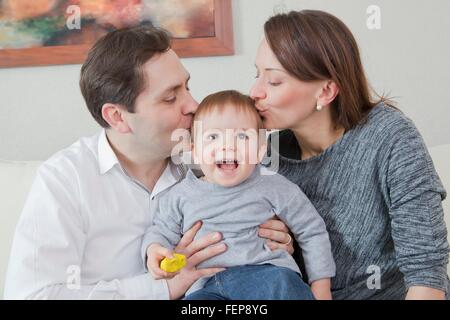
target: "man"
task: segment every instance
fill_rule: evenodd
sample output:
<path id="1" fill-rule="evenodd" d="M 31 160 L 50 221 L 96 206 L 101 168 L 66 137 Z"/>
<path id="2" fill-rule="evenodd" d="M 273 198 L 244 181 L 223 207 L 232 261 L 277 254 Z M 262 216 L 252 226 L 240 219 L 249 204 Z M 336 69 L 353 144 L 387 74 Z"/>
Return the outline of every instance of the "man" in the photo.
<path id="1" fill-rule="evenodd" d="M 201 226 L 200 221 L 184 236 L 175 250 L 188 256 L 188 264 L 179 275 L 170 280 L 154 280 L 147 272 L 140 253 L 142 237 L 150 224 L 159 199 L 168 189 L 184 177 L 185 168 L 172 162 L 169 158 L 175 143 L 170 136 L 175 129 L 189 129 L 197 106 L 189 91 L 189 75 L 170 46 L 170 38 L 165 31 L 153 28 L 130 28 L 111 32 L 98 41 L 90 51 L 81 71 L 80 87 L 89 110 L 96 121 L 104 128 L 100 134 L 90 138 L 83 138 L 50 158 L 39 169 L 19 221 L 13 243 L 5 290 L 5 299 L 177 299 L 182 297 L 191 284 L 201 277 L 213 274 L 223 269 L 217 268 L 196 270 L 196 265 L 227 250 L 221 242 L 221 235 L 214 233 L 194 241 L 194 236 Z M 286 228 L 280 221 L 272 220 L 261 226 L 260 235 L 272 240 L 272 247 L 293 251 Z"/>

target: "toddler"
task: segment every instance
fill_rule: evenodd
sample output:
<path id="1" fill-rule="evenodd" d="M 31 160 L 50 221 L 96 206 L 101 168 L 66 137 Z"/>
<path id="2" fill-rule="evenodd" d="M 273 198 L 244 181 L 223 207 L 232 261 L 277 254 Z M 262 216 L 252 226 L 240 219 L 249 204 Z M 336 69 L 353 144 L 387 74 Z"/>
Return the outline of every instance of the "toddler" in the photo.
<path id="1" fill-rule="evenodd" d="M 199 106 L 194 118 L 194 127 L 192 131 L 192 151 L 194 162 L 200 166 L 203 176 L 198 177 L 191 169 L 183 180 L 162 197 L 152 225 L 144 237 L 143 250 L 148 253 L 149 271 L 155 275 L 165 248 L 173 250 L 184 233 L 198 221 L 202 220 L 202 227 L 197 234 L 196 239 L 211 232 L 220 232 L 229 250 L 202 263 L 197 267 L 223 267 L 227 269 L 211 277 L 198 280 L 187 292 L 185 300 L 228 299 L 232 300 L 311 299 L 331 298 L 330 287 L 330 278 L 335 276 L 335 267 L 328 235 L 324 221 L 298 186 L 280 175 L 269 171 L 259 164 L 266 153 L 266 141 L 261 121 L 252 101 L 249 97 L 236 91 L 222 91 L 206 97 Z M 290 254 L 284 250 L 271 250 L 264 239 L 258 236 L 258 226 L 274 216 L 278 216 L 290 229 L 301 248 L 310 285 L 303 282 L 299 268 Z"/>

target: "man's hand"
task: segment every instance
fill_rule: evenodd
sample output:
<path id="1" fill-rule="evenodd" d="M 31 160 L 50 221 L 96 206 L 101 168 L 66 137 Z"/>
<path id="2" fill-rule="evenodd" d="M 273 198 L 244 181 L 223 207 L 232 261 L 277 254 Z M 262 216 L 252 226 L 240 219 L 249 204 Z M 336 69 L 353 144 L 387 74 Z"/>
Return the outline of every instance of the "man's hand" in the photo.
<path id="1" fill-rule="evenodd" d="M 165 271 L 160 268 L 160 262 L 165 258 L 173 259 L 173 252 L 170 250 L 158 244 L 151 244 L 147 250 L 147 267 L 149 271 L 156 280 L 161 279 L 168 279 L 172 278 L 178 274 L 178 272 L 169 273 Z"/>
<path id="2" fill-rule="evenodd" d="M 206 276 L 211 276 L 226 269 L 223 268 L 211 268 L 197 269 L 196 266 L 202 262 L 222 253 L 227 249 L 224 243 L 216 244 L 222 240 L 222 237 L 220 233 L 212 233 L 194 241 L 194 238 L 196 234 L 201 227 L 201 222 L 197 222 L 189 231 L 187 231 L 177 246 L 174 251 L 186 256 L 186 266 L 178 272 L 176 276 L 167 281 L 169 290 L 170 299 L 177 299 L 183 296 L 192 284 L 199 279 Z"/>
<path id="3" fill-rule="evenodd" d="M 259 236 L 268 239 L 267 244 L 271 250 L 281 249 L 285 250 L 292 255 L 294 251 L 293 243 L 293 238 L 290 234 L 289 230 L 285 224 L 275 216 L 263 224 L 259 225 Z"/>

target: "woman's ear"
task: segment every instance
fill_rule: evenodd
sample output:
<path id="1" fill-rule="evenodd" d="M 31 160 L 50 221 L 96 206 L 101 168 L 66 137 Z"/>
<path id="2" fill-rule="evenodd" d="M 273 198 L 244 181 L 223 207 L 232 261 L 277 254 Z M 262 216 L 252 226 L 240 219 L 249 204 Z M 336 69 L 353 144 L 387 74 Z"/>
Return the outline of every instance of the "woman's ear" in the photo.
<path id="1" fill-rule="evenodd" d="M 327 80 L 322 87 L 322 90 L 320 95 L 317 100 L 317 105 L 325 106 L 331 104 L 339 93 L 339 89 L 337 85 L 334 81 L 330 80 Z"/>
<path id="2" fill-rule="evenodd" d="M 131 128 L 130 128 L 126 119 L 124 116 L 125 111 L 124 108 L 115 104 L 107 103 L 102 106 L 102 116 L 104 120 L 108 123 L 110 127 L 120 133 L 124 134 L 132 132 Z"/>

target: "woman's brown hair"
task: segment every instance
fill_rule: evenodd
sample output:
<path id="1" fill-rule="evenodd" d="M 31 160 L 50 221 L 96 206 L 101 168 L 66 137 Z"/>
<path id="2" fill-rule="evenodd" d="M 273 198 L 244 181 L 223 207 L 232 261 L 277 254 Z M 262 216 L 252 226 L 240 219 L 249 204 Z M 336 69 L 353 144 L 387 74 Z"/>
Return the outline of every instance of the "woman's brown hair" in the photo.
<path id="1" fill-rule="evenodd" d="M 373 100 L 361 61 L 359 50 L 355 39 L 348 27 L 336 17 L 326 12 L 314 10 L 304 10 L 299 12 L 294 11 L 284 14 L 279 14 L 270 18 L 264 25 L 265 35 L 270 47 L 281 64 L 291 75 L 302 81 L 331 80 L 335 82 L 339 89 L 339 93 L 332 103 L 332 113 L 333 121 L 336 126 L 341 126 L 348 130 L 363 122 L 372 108 L 382 101 L 388 103 L 382 96 L 378 101 Z"/>

